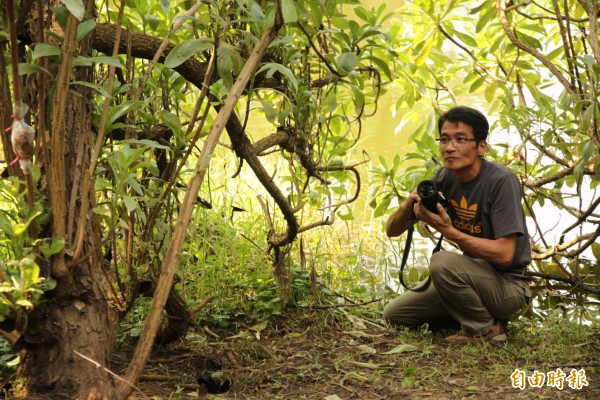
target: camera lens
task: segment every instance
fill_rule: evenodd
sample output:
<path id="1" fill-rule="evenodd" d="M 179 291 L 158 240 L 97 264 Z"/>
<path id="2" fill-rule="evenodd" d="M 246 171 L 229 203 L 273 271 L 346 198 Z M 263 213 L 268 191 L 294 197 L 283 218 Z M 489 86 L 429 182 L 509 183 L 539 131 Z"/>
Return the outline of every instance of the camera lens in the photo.
<path id="1" fill-rule="evenodd" d="M 430 211 L 437 214 L 437 203 L 440 202 L 440 197 L 438 191 L 434 182 L 429 180 L 425 180 L 420 183 L 417 187 L 417 194 L 420 196 L 422 204 Z"/>
<path id="2" fill-rule="evenodd" d="M 418 186 L 417 191 L 420 197 L 423 198 L 429 198 L 436 195 L 436 189 L 434 184 L 430 181 L 422 181 Z"/>

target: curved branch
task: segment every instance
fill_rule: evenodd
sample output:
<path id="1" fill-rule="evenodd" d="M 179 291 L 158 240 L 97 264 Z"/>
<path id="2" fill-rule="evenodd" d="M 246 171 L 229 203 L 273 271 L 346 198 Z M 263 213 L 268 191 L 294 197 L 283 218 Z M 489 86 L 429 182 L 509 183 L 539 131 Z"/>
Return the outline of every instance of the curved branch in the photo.
<path id="1" fill-rule="evenodd" d="M 287 132 L 283 130 L 279 130 L 275 132 L 275 133 L 257 141 L 253 145 L 254 151 L 256 154 L 260 154 L 273 147 L 277 145 L 283 146 L 288 140 L 289 136 Z"/>
<path id="2" fill-rule="evenodd" d="M 479 59 L 465 46 L 459 42 L 446 32 L 442 25 L 438 23 L 437 27 L 443 35 L 462 50 L 469 55 L 474 62 L 486 75 L 490 76 L 490 74 L 486 67 L 480 63 Z"/>
<path id="3" fill-rule="evenodd" d="M 257 156 L 269 148 L 278 145 L 297 155 L 309 175 L 323 181 L 325 180 L 318 175 L 319 170 L 307 154 L 298 149 L 289 133 L 281 130 L 253 144 L 244 132 L 243 127 L 237 116 L 233 113 L 225 126 L 235 153 L 249 165 L 262 185 L 273 198 L 280 209 L 288 225 L 285 234 L 271 234 L 267 241 L 273 246 L 284 246 L 292 242 L 296 237 L 299 231 L 299 226 L 292 207 L 284 195 L 264 168 Z M 129 54 L 133 57 L 148 59 L 152 59 L 161 48 L 161 41 L 148 35 L 137 33 L 127 32 L 119 47 L 119 54 Z M 91 36 L 91 44 L 93 49 L 104 53 L 111 54 L 115 41 L 116 26 L 111 24 L 98 24 Z M 207 65 L 194 58 L 190 58 L 174 69 L 187 80 L 198 88 L 203 88 L 203 80 L 206 75 Z M 341 78 L 335 69 L 331 69 L 336 76 L 330 80 L 314 81 L 310 87 L 324 86 L 332 82 L 340 81 Z M 162 62 L 175 45 L 168 44 L 158 61 Z M 254 86 L 271 87 L 272 82 L 264 80 Z"/>
<path id="4" fill-rule="evenodd" d="M 589 27 L 590 31 L 588 37 L 590 41 L 590 45 L 592 48 L 594 57 L 597 63 L 600 64 L 600 45 L 598 27 L 598 18 L 600 14 L 600 4 L 595 1 L 591 1 L 579 0 L 579 2 L 587 12 L 589 16 Z"/>
<path id="5" fill-rule="evenodd" d="M 128 54 L 133 57 L 151 60 L 159 50 L 161 46 L 161 41 L 146 34 L 135 33 L 123 28 L 123 39 L 119 42 L 118 54 Z M 112 54 L 112 50 L 115 43 L 117 30 L 116 25 L 106 23 L 98 24 L 91 35 L 91 45 L 93 49 L 106 54 Z M 202 63 L 194 58 L 190 58 L 174 69 L 189 81 L 197 87 L 201 89 L 206 72 L 208 68 L 208 63 Z M 170 44 L 165 47 L 163 55 L 157 61 L 164 62 L 165 57 L 175 46 Z"/>
<path id="6" fill-rule="evenodd" d="M 341 78 L 342 76 L 335 68 L 321 53 L 316 47 L 312 40 L 312 39 L 300 21 L 297 21 L 297 25 L 302 31 L 305 35 L 311 47 L 319 58 L 327 67 L 334 75 Z"/>
<path id="7" fill-rule="evenodd" d="M 546 259 L 556 254 L 559 254 L 580 242 L 587 241 L 585 245 L 581 247 L 586 248 L 590 246 L 600 234 L 600 225 L 598 225 L 598 229 L 594 232 L 579 236 L 567 242 L 562 243 L 557 245 L 552 248 L 545 251 L 546 252 L 540 253 L 532 252 L 532 258 L 535 260 L 541 260 Z M 579 249 L 576 251 L 571 252 L 561 255 L 568 256 L 566 257 L 576 255 L 580 253 Z"/>
<path id="8" fill-rule="evenodd" d="M 543 186 L 548 183 L 554 182 L 572 174 L 575 167 L 574 163 L 570 163 L 567 167 L 550 176 L 545 176 L 537 179 L 533 179 L 529 178 L 523 183 L 530 188 L 534 188 Z M 589 165 L 585 167 L 584 172 L 585 175 L 590 175 L 594 174 L 594 170 L 593 165 Z"/>
<path id="9" fill-rule="evenodd" d="M 227 122 L 226 127 L 233 148 L 235 152 L 240 158 L 244 159 L 253 171 L 259 181 L 275 201 L 283 215 L 287 223 L 287 228 L 285 234 L 279 234 L 271 233 L 268 242 L 274 246 L 284 246 L 292 242 L 297 237 L 299 225 L 291 206 L 279 188 L 273 181 L 263 166 L 255 152 L 250 140 L 244 132 L 241 123 L 236 115 L 232 114 Z"/>
<path id="10" fill-rule="evenodd" d="M 563 86 L 568 93 L 574 94 L 574 90 L 567 79 L 563 75 L 554 64 L 551 63 L 542 53 L 520 41 L 510 27 L 506 15 L 506 0 L 496 0 L 496 9 L 498 18 L 502 27 L 510 41 L 518 48 L 530 54 L 540 61 L 544 66 L 550 70 Z"/>
<path id="11" fill-rule="evenodd" d="M 353 166 L 328 166 L 326 167 L 320 167 L 317 169 L 324 172 L 339 171 L 351 171 L 355 175 L 356 179 L 356 189 L 355 193 L 353 197 L 333 207 L 336 208 L 340 206 L 345 204 L 349 204 L 357 200 L 360 194 L 361 180 L 359 171 Z"/>
<path id="12" fill-rule="evenodd" d="M 560 243 L 562 243 L 566 234 L 567 233 L 581 224 L 586 221 L 587 218 L 593 215 L 594 210 L 600 205 L 600 197 L 593 202 L 583 214 L 581 214 L 573 224 L 565 229 L 562 233 L 560 239 Z"/>
<path id="13" fill-rule="evenodd" d="M 593 287 L 589 285 L 583 283 L 583 279 L 573 279 L 561 277 L 556 276 L 542 273 L 534 272 L 527 272 L 526 275 L 530 277 L 534 277 L 543 279 L 548 280 L 552 280 L 567 283 L 571 285 L 575 288 L 583 292 L 599 295 L 600 294 L 600 290 Z"/>

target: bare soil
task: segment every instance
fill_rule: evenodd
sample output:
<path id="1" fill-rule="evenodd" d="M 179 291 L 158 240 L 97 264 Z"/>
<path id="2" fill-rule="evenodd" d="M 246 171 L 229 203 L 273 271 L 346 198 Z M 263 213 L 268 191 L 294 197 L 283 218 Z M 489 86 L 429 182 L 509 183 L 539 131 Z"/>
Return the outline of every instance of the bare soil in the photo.
<path id="1" fill-rule="evenodd" d="M 204 328 L 187 336 L 184 340 L 155 352 L 149 362 L 144 375 L 131 399 L 188 399 L 192 398 L 223 399 L 436 399 L 600 399 L 600 368 L 598 361 L 600 342 L 598 338 L 575 346 L 584 348 L 584 356 L 573 356 L 573 360 L 536 360 L 526 356 L 534 350 L 520 338 L 499 346 L 488 343 L 478 343 L 465 346 L 449 345 L 443 339 L 448 332 L 424 333 L 393 330 L 343 313 L 334 312 L 283 318 L 275 317 L 266 323 L 248 324 L 233 331 Z M 586 384 L 572 390 L 565 380 L 563 390 L 547 384 L 532 388 L 528 383 L 524 389 L 515 388 L 511 375 L 517 368 L 532 374 L 535 370 L 548 373 L 558 368 L 569 374 L 570 369 L 584 369 Z M 121 351 L 115 358 L 114 369 L 125 368 L 129 355 Z M 553 346 L 550 337 L 546 346 Z M 199 377 L 206 382 L 199 385 Z M 224 382 L 224 388 L 217 387 Z"/>

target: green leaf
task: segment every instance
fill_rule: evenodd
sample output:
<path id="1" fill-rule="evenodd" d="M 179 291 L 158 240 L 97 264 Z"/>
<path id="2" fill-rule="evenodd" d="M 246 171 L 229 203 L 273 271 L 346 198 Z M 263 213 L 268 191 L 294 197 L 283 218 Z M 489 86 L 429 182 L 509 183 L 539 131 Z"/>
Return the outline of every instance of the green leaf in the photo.
<path id="1" fill-rule="evenodd" d="M 353 85 L 352 90 L 354 99 L 354 103 L 357 115 L 359 115 L 361 112 L 364 106 L 365 102 L 365 95 L 358 87 L 354 86 Z"/>
<path id="2" fill-rule="evenodd" d="M 153 31 L 156 31 L 160 25 L 161 21 L 161 18 L 155 15 L 151 15 L 147 14 L 143 16 L 143 19 Z"/>
<path id="3" fill-rule="evenodd" d="M 277 117 L 277 113 L 275 109 L 271 104 L 271 103 L 262 99 L 259 99 L 262 105 L 262 109 L 268 122 L 273 123 L 276 121 Z"/>
<path id="4" fill-rule="evenodd" d="M 383 366 L 379 364 L 369 363 L 371 362 L 366 362 L 350 361 L 350 363 L 359 367 L 368 369 L 377 370 L 385 370 L 391 368 L 388 366 Z"/>
<path id="5" fill-rule="evenodd" d="M 69 12 L 66 7 L 51 7 L 52 12 L 56 17 L 58 24 L 64 29 L 66 25 L 66 20 Z"/>
<path id="6" fill-rule="evenodd" d="M 219 74 L 220 78 L 223 80 L 223 84 L 226 88 L 230 88 L 233 84 L 233 59 L 237 53 L 236 49 L 232 46 L 226 43 L 221 43 L 218 48 L 217 53 L 217 67 Z"/>
<path id="7" fill-rule="evenodd" d="M 40 65 L 28 63 L 19 63 L 18 66 L 19 76 L 32 74 L 37 73 L 47 73 L 45 74 L 51 75 L 48 71 L 40 66 Z"/>
<path id="8" fill-rule="evenodd" d="M 593 242 L 591 246 L 592 252 L 595 257 L 597 261 L 600 261 L 600 243 L 597 242 Z"/>
<path id="9" fill-rule="evenodd" d="M 281 5 L 282 15 L 285 23 L 293 23 L 297 22 L 298 19 L 296 7 L 294 0 L 282 0 Z"/>
<path id="10" fill-rule="evenodd" d="M 213 41 L 206 38 L 200 38 L 187 41 L 179 44 L 171 50 L 164 61 L 164 65 L 169 68 L 175 68 L 180 65 L 199 52 L 209 49 L 213 47 Z"/>
<path id="11" fill-rule="evenodd" d="M 387 77 L 391 80 L 393 78 L 393 74 L 391 70 L 387 61 L 377 57 L 371 56 L 367 58 L 376 65 L 379 69 L 380 70 L 384 72 Z"/>
<path id="12" fill-rule="evenodd" d="M 96 22 L 92 19 L 89 19 L 79 24 L 77 28 L 77 34 L 76 38 L 77 42 L 79 42 L 89 34 L 96 26 Z"/>
<path id="13" fill-rule="evenodd" d="M 347 52 L 342 54 L 338 57 L 336 61 L 338 69 L 338 72 L 342 75 L 346 75 L 354 69 L 358 63 L 358 57 L 355 53 L 351 52 Z"/>
<path id="14" fill-rule="evenodd" d="M 85 13 L 85 7 L 82 0 L 61 0 L 61 1 L 66 7 L 72 15 L 76 17 L 79 21 L 82 21 L 84 17 Z"/>
<path id="15" fill-rule="evenodd" d="M 114 99 L 114 97 L 107 92 L 104 87 L 101 86 L 90 82 L 84 81 L 72 81 L 68 84 L 73 85 L 79 85 L 87 87 L 92 89 L 96 91 L 105 98 Z"/>
<path id="16" fill-rule="evenodd" d="M 169 15 L 170 7 L 170 0 L 160 0 L 160 4 L 163 10 L 166 15 Z"/>
<path id="17" fill-rule="evenodd" d="M 378 218 L 378 217 L 383 215 L 388 209 L 391 201 L 391 197 L 387 196 L 388 197 L 383 198 L 379 204 L 377 206 L 374 212 L 374 218 Z"/>
<path id="18" fill-rule="evenodd" d="M 27 227 L 28 226 L 22 223 L 19 223 L 14 225 L 13 231 L 15 236 L 19 236 L 23 234 L 26 231 Z"/>
<path id="19" fill-rule="evenodd" d="M 45 43 L 36 44 L 33 52 L 32 57 L 34 60 L 43 57 L 55 57 L 61 55 L 61 50 L 57 47 L 53 45 Z"/>
<path id="20" fill-rule="evenodd" d="M 494 18 L 496 14 L 496 10 L 495 7 L 485 7 L 483 11 L 479 14 L 479 20 L 476 26 L 476 32 L 478 33 L 487 26 L 490 21 Z"/>
<path id="21" fill-rule="evenodd" d="M 91 66 L 95 63 L 99 63 L 113 66 L 121 69 L 125 69 L 125 66 L 121 63 L 121 59 L 118 57 L 99 56 L 95 57 L 82 57 L 81 56 L 73 58 L 73 67 L 84 66 Z"/>
<path id="22" fill-rule="evenodd" d="M 170 148 L 169 146 L 162 145 L 159 143 L 155 141 L 146 139 L 129 139 L 122 141 L 125 143 L 133 144 L 137 144 L 145 146 L 152 148 L 167 150 L 171 149 Z"/>
<path id="23" fill-rule="evenodd" d="M 112 107 L 109 112 L 109 116 L 107 122 L 106 133 L 110 132 L 111 130 L 115 128 L 115 124 L 121 117 L 145 104 L 140 101 L 126 101 Z"/>
<path id="24" fill-rule="evenodd" d="M 124 195 L 123 194 L 122 199 L 128 212 L 134 211 L 137 207 L 138 205 L 136 201 L 133 197 Z"/>
<path id="25" fill-rule="evenodd" d="M 460 40 L 467 44 L 470 47 L 477 48 L 478 46 L 477 41 L 471 36 L 461 32 L 457 31 L 455 31 L 456 37 L 457 35 L 460 39 Z"/>
<path id="26" fill-rule="evenodd" d="M 271 78 L 277 71 L 283 75 L 287 78 L 287 81 L 291 83 L 294 89 L 298 89 L 298 82 L 294 74 L 291 70 L 280 64 L 276 63 L 266 63 L 258 70 L 257 74 L 259 74 L 267 69 L 266 77 Z"/>
<path id="27" fill-rule="evenodd" d="M 39 275 L 40 269 L 37 263 L 30 259 L 26 258 L 21 261 L 20 265 L 21 267 L 21 274 L 23 278 L 23 282 L 25 286 L 25 289 L 29 288 L 40 281 Z"/>
<path id="28" fill-rule="evenodd" d="M 267 328 L 268 324 L 268 321 L 264 321 L 260 323 L 249 328 L 249 330 L 256 332 L 260 332 Z"/>
<path id="29" fill-rule="evenodd" d="M 10 366 L 15 366 L 19 365 L 20 361 L 20 357 L 18 354 L 16 357 L 11 360 L 6 362 L 5 365 Z"/>
<path id="30" fill-rule="evenodd" d="M 16 301 L 15 304 L 28 308 L 32 308 L 33 306 L 33 304 L 28 300 L 24 299 L 20 299 Z"/>
<path id="31" fill-rule="evenodd" d="M 55 254 L 57 254 L 64 248 L 65 244 L 65 242 L 64 238 L 56 238 L 51 242 L 49 246 L 42 246 L 41 248 L 43 255 L 47 258 Z"/>
<path id="32" fill-rule="evenodd" d="M 165 124 L 170 129 L 171 129 L 176 136 L 180 136 L 182 133 L 182 127 L 181 122 L 178 116 L 168 111 L 164 110 L 159 113 L 159 117 Z"/>

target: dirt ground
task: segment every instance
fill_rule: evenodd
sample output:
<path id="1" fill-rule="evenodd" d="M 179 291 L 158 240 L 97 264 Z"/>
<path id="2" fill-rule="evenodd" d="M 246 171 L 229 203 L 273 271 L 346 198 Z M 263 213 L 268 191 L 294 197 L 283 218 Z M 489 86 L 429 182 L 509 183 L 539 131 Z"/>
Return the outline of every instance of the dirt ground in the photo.
<path id="1" fill-rule="evenodd" d="M 600 399 L 599 339 L 586 343 L 585 359 L 555 360 L 556 364 L 540 361 L 532 365 L 532 359 L 521 356 L 528 353 L 526 344 L 510 342 L 502 347 L 483 342 L 466 346 L 448 345 L 443 340 L 445 333 L 416 333 L 396 331 L 340 312 L 327 315 L 280 318 L 239 328 L 235 331 L 215 331 L 207 328 L 189 335 L 183 341 L 173 344 L 154 353 L 132 399 L 188 399 L 193 398 L 222 399 L 323 399 L 327 400 L 350 399 L 506 399 L 511 398 L 534 399 Z M 522 371 L 529 374 L 537 370 L 546 373 L 556 371 L 559 367 L 568 374 L 571 369 L 584 370 L 585 376 L 571 389 L 565 380 L 562 390 L 557 386 L 525 384 L 522 390 L 517 375 L 511 379 L 511 374 Z M 114 368 L 125 367 L 126 355 L 116 356 Z"/>

